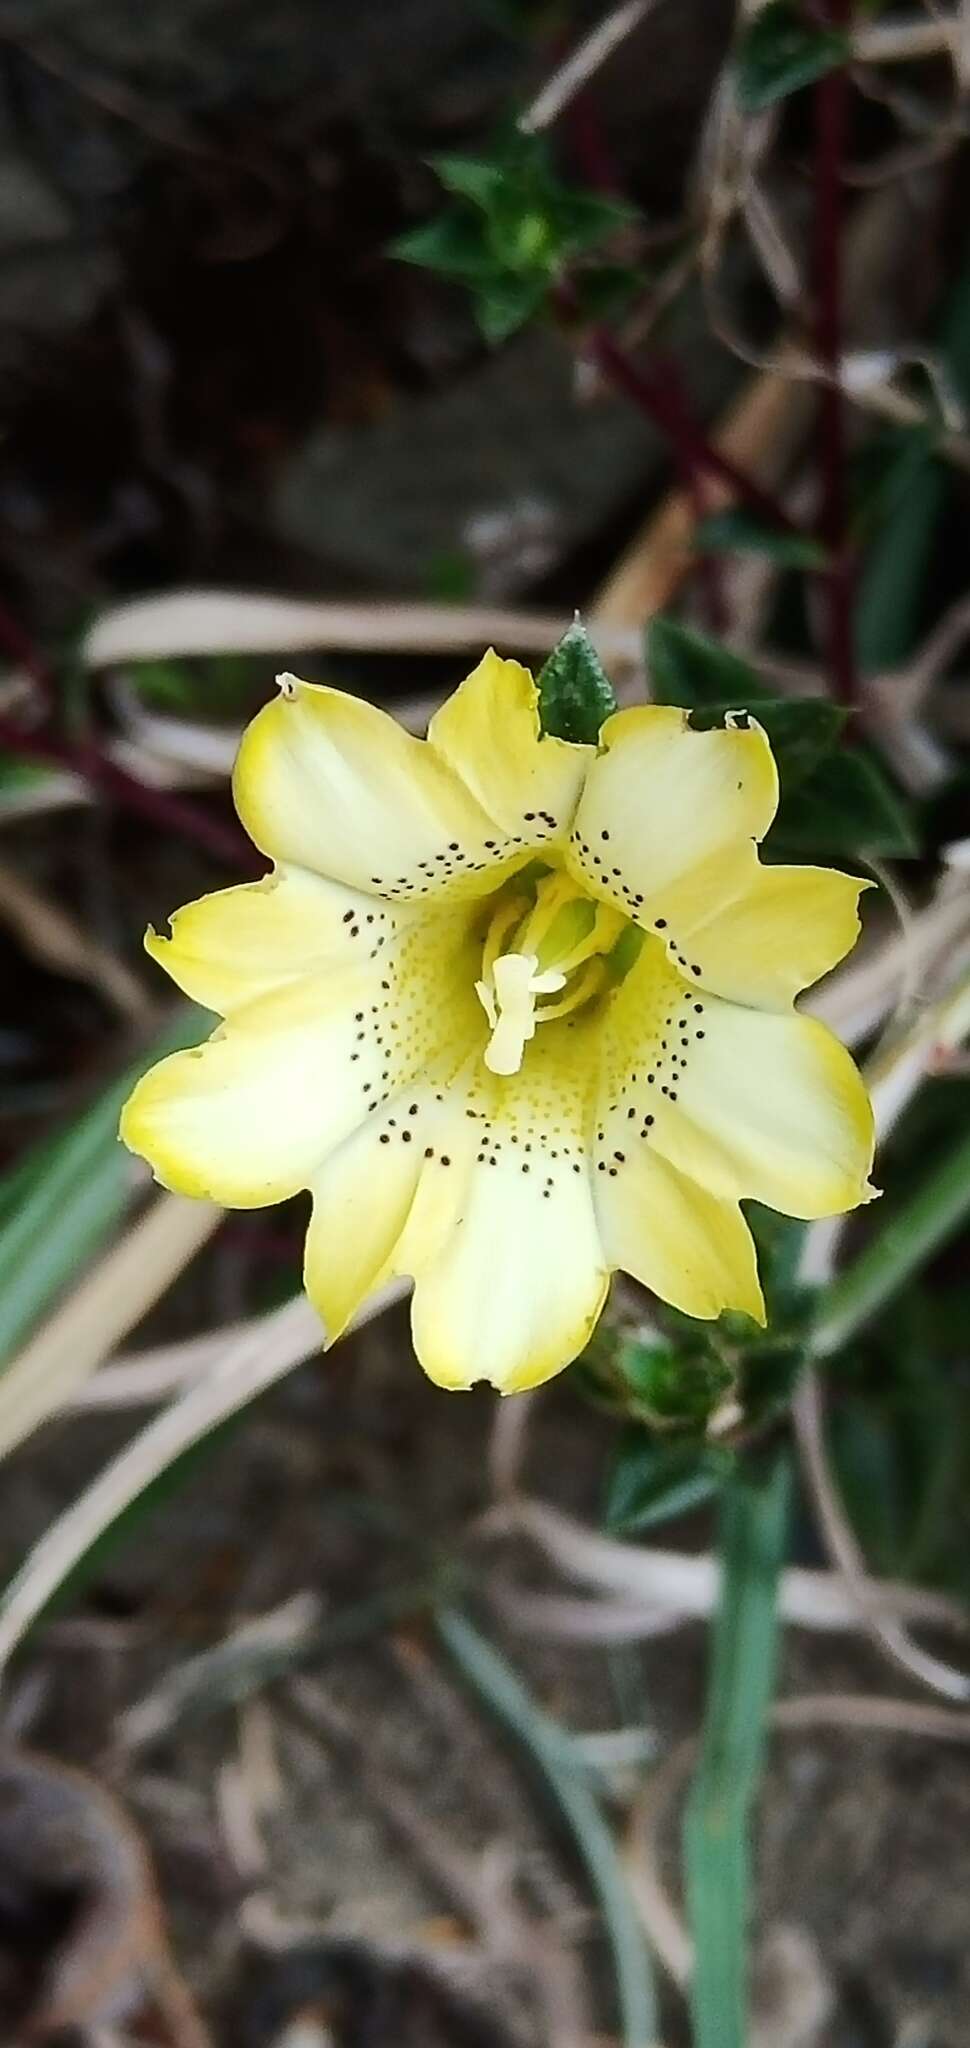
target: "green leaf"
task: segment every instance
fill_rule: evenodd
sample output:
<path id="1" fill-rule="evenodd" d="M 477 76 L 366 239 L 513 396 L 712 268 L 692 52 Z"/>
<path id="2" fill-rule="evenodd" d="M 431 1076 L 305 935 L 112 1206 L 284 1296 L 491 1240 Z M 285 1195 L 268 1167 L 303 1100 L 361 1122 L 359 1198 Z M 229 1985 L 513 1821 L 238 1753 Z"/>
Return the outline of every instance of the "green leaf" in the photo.
<path id="1" fill-rule="evenodd" d="M 722 1575 L 720 1603 L 715 1619 L 702 1751 L 686 1808 L 684 1834 L 686 1893 L 695 1959 L 691 1982 L 694 2048 L 747 2048 L 747 1928 L 749 1916 L 749 1816 L 760 1772 L 767 1716 L 774 1684 L 778 1582 L 785 1549 L 790 1491 L 787 1459 L 779 1453 L 761 1473 L 735 1477 L 723 1496 L 720 1548 Z"/>
<path id="2" fill-rule="evenodd" d="M 771 697 L 749 663 L 701 632 L 680 625 L 660 615 L 652 621 L 647 633 L 646 662 L 657 700 L 694 711 L 709 706 L 742 709 Z"/>
<path id="3" fill-rule="evenodd" d="M 649 1435 L 642 1427 L 635 1427 L 625 1434 L 609 1482 L 605 1517 L 608 1528 L 615 1534 L 631 1535 L 704 1504 L 714 1496 L 731 1467 L 731 1455 L 719 1446 L 658 1439 Z"/>
<path id="4" fill-rule="evenodd" d="M 744 552 L 757 554 L 785 567 L 812 570 L 824 567 L 827 560 L 826 550 L 820 542 L 810 535 L 787 531 L 764 524 L 741 508 L 731 508 L 710 515 L 699 522 L 694 535 L 694 547 L 698 553 Z"/>
<path id="5" fill-rule="evenodd" d="M 537 680 L 541 726 L 544 732 L 573 742 L 596 743 L 603 722 L 617 709 L 613 689 L 584 626 L 578 616 L 543 665 Z"/>
<path id="6" fill-rule="evenodd" d="M 469 284 L 480 284 L 501 274 L 494 255 L 488 245 L 483 224 L 465 209 L 454 208 L 444 212 L 432 220 L 402 234 L 388 245 L 388 255 Z"/>
<path id="7" fill-rule="evenodd" d="M 814 21 L 792 0 L 772 0 L 760 10 L 743 35 L 735 57 L 735 74 L 740 104 L 744 112 L 757 112 L 811 83 L 847 62 L 851 55 L 851 40 L 844 31 Z"/>
<path id="8" fill-rule="evenodd" d="M 914 857 L 919 851 L 919 844 L 908 808 L 894 790 L 880 766 L 865 752 L 855 747 L 831 753 L 791 791 L 785 795 L 769 842 L 773 852 L 825 852 L 831 855 Z"/>
<path id="9" fill-rule="evenodd" d="M 445 155 L 431 160 L 440 181 L 458 202 L 440 217 L 401 236 L 390 246 L 390 254 L 464 282 L 476 291 L 476 317 L 486 338 L 493 343 L 503 340 L 538 310 L 550 285 L 567 264 L 588 255 L 618 229 L 631 223 L 638 216 L 624 204 L 563 185 L 554 175 L 544 141 L 516 134 L 503 140 L 492 158 Z M 609 278 L 614 301 L 617 295 L 617 270 Z"/>
<path id="10" fill-rule="evenodd" d="M 484 338 L 493 346 L 503 341 L 525 324 L 543 303 L 547 292 L 546 277 L 500 275 L 495 274 L 486 287 L 475 293 L 475 318 Z"/>
<path id="11" fill-rule="evenodd" d="M 499 163 L 449 153 L 432 157 L 428 161 L 444 188 L 454 195 L 465 199 L 484 212 L 490 209 L 503 185 L 505 174 Z"/>

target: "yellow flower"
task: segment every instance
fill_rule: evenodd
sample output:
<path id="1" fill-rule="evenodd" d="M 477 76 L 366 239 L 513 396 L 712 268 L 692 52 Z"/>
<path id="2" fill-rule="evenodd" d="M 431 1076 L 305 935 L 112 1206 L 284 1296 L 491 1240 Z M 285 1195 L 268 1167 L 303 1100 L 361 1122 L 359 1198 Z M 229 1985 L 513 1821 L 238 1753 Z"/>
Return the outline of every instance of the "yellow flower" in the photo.
<path id="1" fill-rule="evenodd" d="M 867 1198 L 873 1139 L 871 1109 L 852 1058 L 821 1024 L 794 1011 L 794 995 L 834 965 L 856 940 L 861 883 L 827 868 L 762 866 L 756 850 L 777 809 L 777 773 L 766 735 L 754 724 L 696 732 L 680 710 L 646 705 L 609 717 L 596 748 L 541 734 L 536 686 L 527 670 L 490 652 L 416 740 L 366 702 L 289 677 L 245 732 L 234 778 L 239 817 L 274 869 L 263 880 L 206 897 L 175 914 L 168 939 L 149 932 L 147 948 L 190 997 L 226 1018 L 206 1044 L 163 1060 L 138 1083 L 122 1116 L 122 1137 L 170 1189 L 243 1208 L 312 1192 L 305 1284 L 334 1339 L 372 1289 L 395 1273 L 414 1275 L 414 1347 L 432 1380 L 455 1389 L 485 1378 L 505 1392 L 535 1385 L 564 1367 L 586 1345 L 618 1266 L 688 1315 L 709 1318 L 730 1307 L 765 1321 L 754 1248 L 739 1202 L 749 1197 L 803 1219 L 847 1210 Z"/>

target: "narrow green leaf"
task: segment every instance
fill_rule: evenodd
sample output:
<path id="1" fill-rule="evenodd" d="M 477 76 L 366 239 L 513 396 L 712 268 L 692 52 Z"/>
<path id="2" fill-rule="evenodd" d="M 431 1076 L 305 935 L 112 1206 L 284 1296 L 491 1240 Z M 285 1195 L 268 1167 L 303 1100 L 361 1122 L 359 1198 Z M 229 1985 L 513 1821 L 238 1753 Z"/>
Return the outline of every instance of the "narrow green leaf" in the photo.
<path id="1" fill-rule="evenodd" d="M 623 2048 L 659 2048 L 659 2023 L 649 1955 L 614 1838 L 590 1781 L 581 1752 L 570 1736 L 537 1705 L 515 1672 L 462 1613 L 444 1608 L 435 1617 L 439 1634 L 459 1669 L 493 1714 L 524 1749 L 543 1778 L 574 1841 L 598 1901 L 612 1954 L 621 2016 Z"/>
<path id="2" fill-rule="evenodd" d="M 747 1929 L 749 1913 L 749 1818 L 761 1767 L 766 1721 L 774 1683 L 777 1624 L 777 1585 L 784 1554 L 788 1518 L 789 1474 L 787 1460 L 779 1453 L 761 1473 L 735 1477 L 723 1495 L 720 1542 L 722 1578 L 719 1608 L 715 1619 L 702 1751 L 686 1808 L 684 1834 L 686 1893 L 695 1957 L 691 1989 L 695 2048 L 747 2048 Z"/>
<path id="3" fill-rule="evenodd" d="M 852 51 L 848 34 L 815 21 L 793 0 L 771 0 L 760 10 L 743 35 L 735 57 L 735 74 L 741 108 L 748 112 L 759 111 L 811 83 L 848 61 Z"/>
<path id="4" fill-rule="evenodd" d="M 546 661 L 537 679 L 541 725 L 544 732 L 574 742 L 596 743 L 603 722 L 616 710 L 616 700 L 612 687 L 583 624 L 577 617 Z"/>
<path id="5" fill-rule="evenodd" d="M 744 552 L 757 554 L 784 567 L 815 570 L 825 566 L 827 556 L 823 545 L 812 536 L 770 527 L 740 508 L 731 508 L 710 515 L 699 522 L 694 534 L 694 547 L 698 553 Z"/>
<path id="6" fill-rule="evenodd" d="M 823 1358 L 842 1346 L 931 1258 L 970 1214 L 970 1137 L 965 1132 L 907 1203 L 879 1228 L 864 1251 L 826 1291 L 820 1303 L 811 1344 L 812 1355 Z"/>

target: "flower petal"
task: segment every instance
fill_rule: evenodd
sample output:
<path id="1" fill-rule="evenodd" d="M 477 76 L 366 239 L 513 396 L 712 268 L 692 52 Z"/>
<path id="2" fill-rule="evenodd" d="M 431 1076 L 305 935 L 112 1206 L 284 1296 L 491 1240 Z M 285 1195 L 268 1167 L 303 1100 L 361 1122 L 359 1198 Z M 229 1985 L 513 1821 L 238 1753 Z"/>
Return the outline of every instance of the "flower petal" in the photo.
<path id="1" fill-rule="evenodd" d="M 739 892 L 728 902 L 713 900 L 692 920 L 686 916 L 678 923 L 677 938 L 699 987 L 738 1002 L 764 1008 L 788 1008 L 798 993 L 826 974 L 851 950 L 859 934 L 858 899 L 871 884 L 829 868 L 762 865 L 753 846 L 747 845 L 738 866 Z"/>
<path id="2" fill-rule="evenodd" d="M 130 1148 L 148 1159 L 162 1183 L 176 1191 L 206 1197 L 237 1207 L 255 1207 L 284 1198 L 308 1185 L 324 1158 L 369 1115 L 374 1115 L 463 1032 L 469 1044 L 482 1036 L 481 1012 L 471 983 L 476 952 L 461 914 L 413 922 L 395 947 L 357 967 L 343 967 L 282 986 L 239 1010 L 206 1044 L 162 1061 L 138 1083 L 124 1111 L 120 1133 Z"/>
<path id="3" fill-rule="evenodd" d="M 522 832 L 508 833 L 481 807 L 436 748 L 411 736 L 381 710 L 344 693 L 283 676 L 280 696 L 260 711 L 245 732 L 234 772 L 234 794 L 241 821 L 257 845 L 276 860 L 294 863 L 358 889 L 397 901 L 443 895 L 466 900 L 490 892 L 527 860 L 544 827 L 523 825 Z"/>
<path id="4" fill-rule="evenodd" d="M 579 881 L 644 927 L 666 931 L 665 943 L 675 960 L 684 951 L 678 933 L 738 892 L 738 870 L 747 842 L 761 839 L 772 821 L 778 801 L 777 773 L 767 738 L 757 725 L 696 732 L 683 712 L 671 707 L 643 706 L 616 714 L 602 728 L 600 753 L 589 770 L 571 836 L 568 864 Z"/>
<path id="5" fill-rule="evenodd" d="M 456 1220 L 463 1190 L 457 1147 L 465 1164 L 474 1146 L 472 1120 L 452 1138 L 455 1122 L 454 1088 L 462 1101 L 468 1073 L 480 1060 L 480 1045 L 471 1052 L 459 1042 L 394 1096 L 332 1153 L 312 1179 L 313 1210 L 306 1245 L 304 1275 L 307 1292 L 322 1316 L 332 1343 L 367 1296 L 394 1274 L 415 1274 L 437 1253 Z"/>
<path id="6" fill-rule="evenodd" d="M 691 1316 L 710 1320 L 726 1310 L 742 1311 L 763 1325 L 766 1319 L 752 1235 L 736 1202 L 720 1199 L 682 1173 L 639 1138 L 631 1145 L 624 1139 L 624 1164 L 597 1177 L 596 1206 L 605 1251 L 611 1266 L 621 1267 L 662 1300 Z"/>
<path id="7" fill-rule="evenodd" d="M 595 757 L 595 747 L 571 743 L 541 732 L 538 689 L 530 672 L 515 660 L 502 659 L 492 649 L 431 720 L 428 741 L 459 776 L 485 812 L 508 833 L 547 842 L 561 840 L 570 828 L 588 767 Z"/>
<path id="8" fill-rule="evenodd" d="M 280 869 L 255 882 L 213 893 L 176 911 L 169 921 L 171 937 L 148 931 L 145 948 L 190 998 L 224 1016 L 273 989 L 331 966 L 361 963 L 362 957 L 374 958 L 392 942 L 411 912 L 398 910 L 299 868 Z"/>
<path id="9" fill-rule="evenodd" d="M 313 1208 L 305 1246 L 304 1281 L 307 1293 L 325 1322 L 329 1343 L 339 1337 L 360 1305 L 389 1275 L 424 1165 L 422 1134 L 406 1114 L 388 1131 L 386 1112 L 380 1129 L 370 1119 L 336 1150 L 312 1180 Z"/>
<path id="10" fill-rule="evenodd" d="M 479 1066 L 463 1108 L 456 1104 L 450 1155 L 458 1171 L 452 1224 L 420 1258 L 410 1254 L 417 1276 L 412 1315 L 415 1348 L 426 1373 L 440 1385 L 462 1389 L 484 1378 L 505 1393 L 537 1385 L 563 1368 L 583 1349 L 601 1312 L 608 1288 L 608 1269 L 597 1226 L 586 1160 L 586 1122 L 589 1091 L 587 1034 L 549 1023 L 528 1049 L 519 1075 L 498 1079 Z M 395 1264 L 405 1262 L 401 1245 Z"/>
<path id="11" fill-rule="evenodd" d="M 784 1213 L 808 1219 L 843 1212 L 868 1199 L 874 1122 L 865 1086 L 849 1054 L 822 1024 L 806 1016 L 747 1009 L 697 990 L 672 971 L 655 940 L 648 940 L 637 962 L 611 1001 L 603 1022 L 603 1057 L 598 1142 L 606 1145 L 616 1117 L 627 1123 L 630 1139 L 641 1138 L 682 1171 L 724 1199 L 755 1198 Z"/>

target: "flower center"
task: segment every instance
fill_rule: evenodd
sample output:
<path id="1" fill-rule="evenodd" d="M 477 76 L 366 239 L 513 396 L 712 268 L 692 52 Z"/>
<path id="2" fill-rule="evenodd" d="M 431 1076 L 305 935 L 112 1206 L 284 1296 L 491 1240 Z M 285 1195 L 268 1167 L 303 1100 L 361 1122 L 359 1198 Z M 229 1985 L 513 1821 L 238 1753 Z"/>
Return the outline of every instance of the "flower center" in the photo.
<path id="1" fill-rule="evenodd" d="M 496 1075 L 514 1075 L 521 1066 L 526 1043 L 533 1038 L 538 1024 L 567 1015 L 594 997 L 608 977 L 607 959 L 628 923 L 621 913 L 584 895 L 564 873 L 553 873 L 540 880 L 532 897 L 520 892 L 503 898 L 493 913 L 484 944 L 481 976 L 475 986 L 492 1031 L 484 1053 L 485 1065 Z"/>

